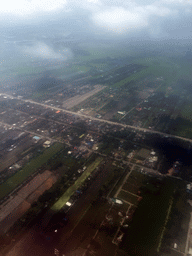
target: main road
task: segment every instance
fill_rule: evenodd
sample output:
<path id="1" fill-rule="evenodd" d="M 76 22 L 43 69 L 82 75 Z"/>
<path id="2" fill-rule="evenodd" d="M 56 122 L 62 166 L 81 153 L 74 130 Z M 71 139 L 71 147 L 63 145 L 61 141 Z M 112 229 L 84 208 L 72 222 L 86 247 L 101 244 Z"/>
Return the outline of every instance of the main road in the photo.
<path id="1" fill-rule="evenodd" d="M 178 136 L 165 133 L 154 130 L 149 129 L 147 128 L 143 128 L 135 126 L 125 124 L 111 121 L 104 119 L 102 119 L 87 115 L 77 112 L 75 112 L 61 108 L 53 106 L 48 105 L 43 103 L 41 103 L 28 99 L 23 99 L 6 94 L 2 93 L 0 93 L 0 96 L 3 96 L 12 99 L 16 99 L 24 102 L 33 104 L 47 108 L 53 109 L 57 111 L 61 111 L 65 113 L 78 116 L 83 118 L 92 120 L 117 126 L 121 126 L 121 127 L 133 129 L 138 131 L 145 132 L 153 134 L 159 134 L 159 135 L 173 138 L 180 139 L 185 141 L 192 142 L 192 139 L 190 139 Z"/>

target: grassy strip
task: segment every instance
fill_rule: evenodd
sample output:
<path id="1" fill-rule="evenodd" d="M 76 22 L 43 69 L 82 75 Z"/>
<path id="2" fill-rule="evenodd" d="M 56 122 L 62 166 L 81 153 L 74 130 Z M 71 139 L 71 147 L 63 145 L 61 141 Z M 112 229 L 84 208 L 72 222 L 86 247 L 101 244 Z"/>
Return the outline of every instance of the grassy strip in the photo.
<path id="1" fill-rule="evenodd" d="M 135 73 L 124 79 L 118 82 L 111 86 L 116 87 L 120 87 L 130 82 L 131 81 L 135 81 L 147 76 L 148 75 L 152 74 L 151 73 L 151 72 L 150 68 L 146 68 L 144 69 L 139 72 Z"/>
<path id="2" fill-rule="evenodd" d="M 170 200 L 171 202 L 168 209 L 167 216 L 166 217 L 164 226 L 161 234 L 159 243 L 157 248 L 157 252 L 159 252 L 162 244 L 162 242 L 166 228 L 170 215 L 172 209 L 173 203 L 173 198 L 172 196 Z"/>
<path id="3" fill-rule="evenodd" d="M 52 157 L 63 148 L 63 144 L 57 143 L 44 151 L 41 155 L 33 159 L 28 163 L 25 166 L 25 167 L 18 172 L 1 185 L 0 186 L 0 199 L 1 199 L 8 194 L 13 190 L 32 174 L 36 171 L 36 169 L 40 167 L 47 162 L 48 159 Z"/>
<path id="4" fill-rule="evenodd" d="M 101 162 L 104 159 L 100 157 L 99 157 L 90 165 L 88 167 L 84 172 L 76 181 L 63 195 L 51 208 L 51 210 L 55 211 L 55 212 L 59 211 L 63 207 L 73 194 L 81 185 L 87 178 L 92 172 Z"/>

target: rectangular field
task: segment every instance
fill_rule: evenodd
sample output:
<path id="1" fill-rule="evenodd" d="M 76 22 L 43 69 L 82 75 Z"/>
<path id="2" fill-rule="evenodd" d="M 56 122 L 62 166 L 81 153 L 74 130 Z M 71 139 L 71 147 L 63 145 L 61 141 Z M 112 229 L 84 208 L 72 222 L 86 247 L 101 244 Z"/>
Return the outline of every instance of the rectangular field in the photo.
<path id="1" fill-rule="evenodd" d="M 104 86 L 96 85 L 94 90 L 93 88 L 93 90 L 89 92 L 84 94 L 85 95 L 77 95 L 68 99 L 63 102 L 63 107 L 67 109 L 73 108 L 75 106 L 79 104 L 92 96 L 96 94 L 105 88 Z"/>
<path id="2" fill-rule="evenodd" d="M 35 177 L 28 183 L 23 187 L 21 188 L 17 194 L 22 198 L 25 199 L 31 194 L 51 176 L 52 174 L 51 172 L 47 170 L 47 171 L 43 172 L 45 173 L 39 174 Z"/>
<path id="3" fill-rule="evenodd" d="M 137 152 L 137 153 L 135 157 L 138 158 L 136 157 L 141 157 L 143 159 L 147 158 L 149 156 L 150 152 L 150 150 L 143 148 L 141 149 Z"/>
<path id="4" fill-rule="evenodd" d="M 123 190 L 121 190 L 118 196 L 118 198 L 119 198 L 126 201 L 126 202 L 130 202 L 128 203 L 136 205 L 138 204 L 137 198 L 138 200 L 138 196 L 135 196 L 131 194 L 127 191 L 127 192 Z"/>
<path id="5" fill-rule="evenodd" d="M 129 177 L 125 184 L 127 184 L 126 187 L 127 190 L 129 190 L 128 188 L 128 184 L 132 184 L 131 185 L 139 188 L 140 187 L 143 185 L 147 184 L 146 183 L 149 179 L 150 178 L 146 175 L 141 173 L 141 172 L 133 170 L 132 174 Z"/>
<path id="6" fill-rule="evenodd" d="M 57 143 L 52 146 L 44 151 L 42 155 L 39 156 L 34 159 L 32 159 L 29 163 L 24 166 L 24 168 L 11 177 L 5 182 L 1 185 L 0 186 L 0 200 L 5 196 L 7 195 L 25 180 L 32 174 L 41 166 L 46 163 L 48 159 L 52 157 L 63 148 L 63 144 Z"/>
<path id="7" fill-rule="evenodd" d="M 129 255 L 150 255 L 148 256 L 157 255 L 158 250 L 161 246 L 161 242 L 164 235 L 164 231 L 166 227 L 166 221 L 169 217 L 169 212 L 168 210 L 170 207 L 174 192 L 179 186 L 179 180 L 175 180 L 170 178 L 165 178 L 160 191 L 159 194 L 155 195 L 151 193 L 143 193 L 143 198 L 138 207 L 136 211 L 131 225 L 129 230 L 126 235 L 121 245 L 121 248 L 129 253 Z M 119 195 L 122 199 L 126 200 L 130 200 L 127 192 L 121 191 Z"/>
<path id="8" fill-rule="evenodd" d="M 139 186 L 133 184 L 129 182 L 126 182 L 122 188 L 122 189 L 130 192 L 134 194 L 138 194 L 137 193 L 139 189 Z"/>

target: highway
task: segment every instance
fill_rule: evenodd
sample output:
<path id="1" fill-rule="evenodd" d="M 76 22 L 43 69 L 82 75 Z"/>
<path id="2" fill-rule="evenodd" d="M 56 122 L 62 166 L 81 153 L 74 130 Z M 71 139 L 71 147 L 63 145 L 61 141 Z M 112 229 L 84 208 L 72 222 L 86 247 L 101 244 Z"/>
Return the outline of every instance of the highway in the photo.
<path id="1" fill-rule="evenodd" d="M 192 142 L 192 139 L 190 139 L 178 136 L 165 133 L 149 129 L 145 128 L 138 127 L 130 125 L 120 123 L 107 120 L 94 117 L 90 116 L 77 112 L 75 112 L 61 108 L 56 107 L 52 106 L 46 104 L 33 101 L 34 100 L 21 99 L 17 97 L 14 97 L 14 96 L 2 93 L 0 93 L 0 96 L 4 96 L 11 99 L 16 99 L 24 102 L 33 104 L 47 108 L 53 109 L 57 111 L 61 111 L 65 113 L 78 116 L 82 118 L 88 119 L 102 123 L 104 123 L 112 125 L 119 126 L 143 132 L 145 132 L 153 134 L 158 134 L 162 136 L 166 136 L 171 138 L 180 139 L 185 141 Z"/>

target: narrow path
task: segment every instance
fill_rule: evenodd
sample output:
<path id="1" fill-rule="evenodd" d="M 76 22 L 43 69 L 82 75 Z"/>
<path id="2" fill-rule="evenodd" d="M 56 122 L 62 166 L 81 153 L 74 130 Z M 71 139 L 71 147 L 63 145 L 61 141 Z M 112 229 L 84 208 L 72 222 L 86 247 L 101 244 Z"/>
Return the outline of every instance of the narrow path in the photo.
<path id="1" fill-rule="evenodd" d="M 124 185 L 131 174 L 135 166 L 134 164 L 133 164 L 130 171 L 126 176 L 122 184 L 117 191 L 114 197 L 117 197 L 121 190 Z"/>

